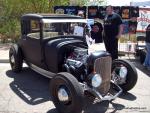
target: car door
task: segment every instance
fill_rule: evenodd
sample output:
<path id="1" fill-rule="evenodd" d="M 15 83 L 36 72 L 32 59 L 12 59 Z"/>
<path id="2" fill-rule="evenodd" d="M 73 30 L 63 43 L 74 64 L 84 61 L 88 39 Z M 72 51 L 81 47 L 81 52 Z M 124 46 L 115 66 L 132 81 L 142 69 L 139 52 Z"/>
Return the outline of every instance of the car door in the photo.
<path id="1" fill-rule="evenodd" d="M 42 58 L 43 60 L 42 55 L 43 57 L 42 53 L 41 38 L 40 25 L 40 21 L 38 20 L 34 20 L 30 19 L 32 20 L 24 21 L 22 26 L 23 26 L 22 30 L 23 28 L 24 32 L 22 32 L 22 38 L 21 43 L 23 51 L 24 56 L 26 61 L 27 61 L 28 64 L 33 64 L 37 66 L 42 68 L 43 64 L 42 63 Z"/>

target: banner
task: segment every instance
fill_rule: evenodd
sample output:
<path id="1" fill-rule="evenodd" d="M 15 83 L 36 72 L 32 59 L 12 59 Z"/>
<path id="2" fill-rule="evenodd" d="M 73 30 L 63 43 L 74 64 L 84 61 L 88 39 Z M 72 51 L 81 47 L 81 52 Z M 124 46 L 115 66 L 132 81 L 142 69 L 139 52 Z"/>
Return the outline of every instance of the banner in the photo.
<path id="1" fill-rule="evenodd" d="M 114 6 L 113 8 L 115 13 L 119 14 L 120 16 L 121 14 L 121 7 L 119 6 Z"/>
<path id="2" fill-rule="evenodd" d="M 77 15 L 77 8 L 78 10 L 77 6 L 65 6 L 65 14 L 72 15 Z"/>
<path id="3" fill-rule="evenodd" d="M 130 15 L 131 19 L 133 17 L 139 17 L 139 7 L 134 6 L 136 7 L 133 6 L 133 8 L 131 5 L 130 10 Z"/>
<path id="4" fill-rule="evenodd" d="M 81 6 L 77 7 L 77 15 L 82 12 L 83 13 L 83 17 L 86 18 L 86 13 L 87 7 L 85 6 Z"/>
<path id="5" fill-rule="evenodd" d="M 139 13 L 139 17 L 137 19 L 138 24 L 137 27 L 137 31 L 140 32 L 145 32 L 145 31 L 147 27 L 150 23 L 150 8 L 140 8 Z"/>
<path id="6" fill-rule="evenodd" d="M 106 6 L 99 6 L 99 17 L 100 19 L 104 19 L 106 14 Z"/>
<path id="7" fill-rule="evenodd" d="M 77 15 L 77 8 L 78 10 L 77 6 L 55 6 L 54 9 L 54 13 L 57 14 L 64 14 L 73 15 Z"/>
<path id="8" fill-rule="evenodd" d="M 121 15 L 122 19 L 129 19 L 130 17 L 130 7 L 128 6 L 122 6 L 121 9 Z"/>
<path id="9" fill-rule="evenodd" d="M 89 6 L 88 9 L 88 18 L 90 19 L 99 18 L 98 11 L 98 6 Z"/>
<path id="10" fill-rule="evenodd" d="M 106 6 L 87 6 L 89 7 L 85 6 L 55 6 L 54 9 L 54 13 L 58 14 L 62 14 L 77 15 L 82 15 L 83 18 L 96 19 L 94 18 L 104 19 L 104 18 L 106 14 Z M 118 14 L 123 18 L 121 19 L 129 19 L 135 17 L 139 17 L 139 7 L 127 6 L 123 6 L 121 7 L 117 6 L 112 7 L 114 8 L 114 12 Z M 87 12 L 88 10 L 88 14 Z M 87 14 L 89 15 L 86 15 Z"/>
<path id="11" fill-rule="evenodd" d="M 63 6 L 55 6 L 54 9 L 54 13 L 57 14 L 65 14 L 65 7 Z"/>

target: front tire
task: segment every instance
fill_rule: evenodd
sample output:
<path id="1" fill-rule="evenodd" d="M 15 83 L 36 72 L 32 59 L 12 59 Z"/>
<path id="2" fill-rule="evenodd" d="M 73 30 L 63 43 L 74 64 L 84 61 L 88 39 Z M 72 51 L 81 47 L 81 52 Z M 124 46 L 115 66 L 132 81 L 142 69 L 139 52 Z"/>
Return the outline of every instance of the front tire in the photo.
<path id="1" fill-rule="evenodd" d="M 120 74 L 116 73 L 116 69 L 120 68 L 122 66 L 126 67 L 127 71 L 125 82 L 126 83 L 118 83 L 118 85 L 124 90 L 122 91 L 126 91 L 124 92 L 131 90 L 135 85 L 137 81 L 138 77 L 137 72 L 134 65 L 129 62 L 130 61 L 125 60 L 121 60 L 117 59 L 118 60 L 114 60 L 112 64 L 112 70 L 113 76 L 115 72 L 115 76 L 120 76 L 118 75 Z"/>
<path id="2" fill-rule="evenodd" d="M 83 90 L 79 84 L 79 83 L 76 78 L 72 75 L 68 73 L 64 72 L 62 73 L 57 73 L 59 74 L 55 76 L 55 77 L 51 79 L 50 84 L 50 91 L 53 102 L 55 106 L 58 110 L 61 113 L 80 113 L 82 111 L 83 105 L 83 94 L 84 96 Z"/>
<path id="3" fill-rule="evenodd" d="M 12 45 L 9 51 L 9 60 L 12 70 L 13 71 L 17 73 L 21 71 L 22 69 L 23 60 L 21 52 L 21 50 L 18 45 L 14 44 L 15 45 Z"/>

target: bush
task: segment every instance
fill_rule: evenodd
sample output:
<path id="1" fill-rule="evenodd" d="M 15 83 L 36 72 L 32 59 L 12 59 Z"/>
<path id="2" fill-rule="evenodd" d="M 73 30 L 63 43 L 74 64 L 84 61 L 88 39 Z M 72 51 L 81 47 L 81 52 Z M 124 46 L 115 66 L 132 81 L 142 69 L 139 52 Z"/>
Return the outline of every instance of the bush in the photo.
<path id="1" fill-rule="evenodd" d="M 20 22 L 16 19 L 10 19 L 9 21 L 5 22 L 5 25 L 4 23 L 0 29 L 1 38 L 1 42 L 4 43 L 5 43 L 10 41 L 15 42 L 18 40 L 20 33 Z"/>
<path id="2" fill-rule="evenodd" d="M 0 42 L 5 43 L 9 41 L 16 42 L 18 39 L 20 35 L 20 18 L 23 14 L 30 13 L 44 13 L 53 12 L 53 7 L 56 5 L 69 5 L 69 0 L 0 0 Z"/>

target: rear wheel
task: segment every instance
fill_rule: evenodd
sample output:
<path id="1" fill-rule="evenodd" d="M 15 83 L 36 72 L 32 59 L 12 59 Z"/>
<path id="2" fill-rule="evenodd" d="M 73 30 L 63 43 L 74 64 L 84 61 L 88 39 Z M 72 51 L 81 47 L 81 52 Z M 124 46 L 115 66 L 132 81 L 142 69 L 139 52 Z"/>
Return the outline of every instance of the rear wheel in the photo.
<path id="1" fill-rule="evenodd" d="M 80 113 L 82 111 L 83 105 L 83 90 L 79 84 L 79 83 L 76 78 L 72 75 L 68 73 L 64 72 L 62 73 L 60 73 L 53 78 L 52 79 L 50 82 L 50 91 L 52 98 L 54 104 L 60 113 Z"/>
<path id="2" fill-rule="evenodd" d="M 21 71 L 22 69 L 23 60 L 21 52 L 21 50 L 18 45 L 14 44 L 13 47 L 12 45 L 9 51 L 9 60 L 12 70 L 12 71 L 16 72 L 16 73 Z"/>
<path id="3" fill-rule="evenodd" d="M 124 91 L 128 91 L 132 89 L 135 85 L 137 81 L 138 75 L 137 77 L 137 72 L 134 65 L 129 62 L 130 61 L 125 60 L 121 60 L 117 59 L 118 60 L 114 60 L 112 64 L 112 80 L 116 82 L 114 83 L 117 83 L 123 90 Z"/>

